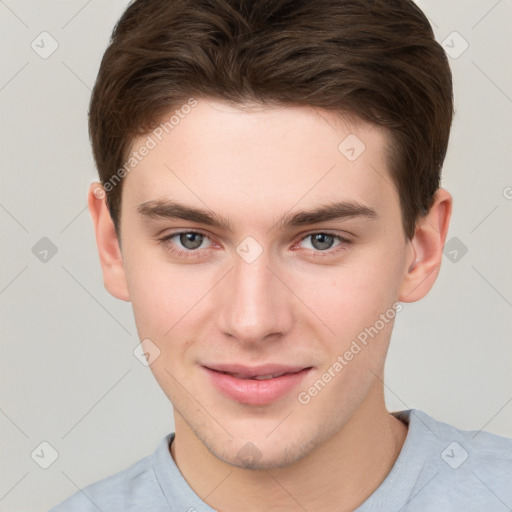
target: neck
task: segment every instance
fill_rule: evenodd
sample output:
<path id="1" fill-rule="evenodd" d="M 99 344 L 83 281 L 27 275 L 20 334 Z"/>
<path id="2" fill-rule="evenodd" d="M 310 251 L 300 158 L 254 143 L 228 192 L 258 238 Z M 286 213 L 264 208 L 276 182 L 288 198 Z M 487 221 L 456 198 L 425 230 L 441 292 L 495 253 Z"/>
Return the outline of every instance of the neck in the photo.
<path id="1" fill-rule="evenodd" d="M 175 439 L 171 446 L 171 453 L 181 473 L 195 492 L 211 507 L 222 512 L 246 511 L 319 510 L 330 512 L 352 511 L 364 502 L 378 487 L 388 474 L 399 455 L 407 434 L 407 426 L 390 414 L 385 407 L 382 382 L 379 386 L 375 385 L 355 413 L 340 431 L 304 458 L 290 466 L 268 470 L 241 469 L 227 464 L 212 455 L 190 429 L 179 414 L 175 414 L 176 432 Z"/>

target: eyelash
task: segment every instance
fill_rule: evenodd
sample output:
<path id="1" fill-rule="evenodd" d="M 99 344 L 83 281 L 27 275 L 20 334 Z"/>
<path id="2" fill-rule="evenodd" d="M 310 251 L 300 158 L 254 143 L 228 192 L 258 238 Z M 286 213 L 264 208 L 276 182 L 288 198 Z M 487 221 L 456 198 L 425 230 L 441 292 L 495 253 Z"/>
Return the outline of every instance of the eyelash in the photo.
<path id="1" fill-rule="evenodd" d="M 195 234 L 200 235 L 206 238 L 210 238 L 207 235 L 198 231 L 179 231 L 167 235 L 164 237 L 158 240 L 168 251 L 181 257 L 191 258 L 200 257 L 202 256 L 200 249 L 190 250 L 185 250 L 177 249 L 175 245 L 170 242 L 171 239 L 182 234 Z M 348 245 L 352 244 L 352 240 L 328 231 L 316 231 L 306 235 L 299 240 L 299 243 L 310 237 L 317 234 L 322 234 L 330 236 L 338 240 L 341 243 L 333 249 L 327 249 L 323 251 L 317 250 L 312 251 L 312 256 L 321 258 L 335 255 L 347 249 Z"/>

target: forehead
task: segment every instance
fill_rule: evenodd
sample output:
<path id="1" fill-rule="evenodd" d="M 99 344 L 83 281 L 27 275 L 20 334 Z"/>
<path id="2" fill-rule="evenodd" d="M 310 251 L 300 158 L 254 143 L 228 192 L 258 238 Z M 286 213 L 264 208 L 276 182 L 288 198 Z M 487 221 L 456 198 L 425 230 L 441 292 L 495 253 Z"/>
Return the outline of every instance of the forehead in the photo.
<path id="1" fill-rule="evenodd" d="M 260 219 L 264 212 L 274 215 L 292 209 L 296 204 L 305 207 L 339 200 L 356 201 L 378 210 L 390 202 L 398 203 L 398 197 L 387 167 L 388 135 L 385 130 L 359 120 L 346 118 L 310 107 L 274 107 L 251 104 L 235 107 L 216 100 L 198 99 L 194 108 L 175 109 L 162 119 L 162 123 L 152 132 L 135 140 L 130 154 L 139 153 L 136 164 L 125 177 L 126 182 L 123 187 L 123 204 L 132 210 L 138 205 L 149 200 L 172 199 L 221 212 L 225 216 L 245 214 L 247 221 L 255 213 Z"/>

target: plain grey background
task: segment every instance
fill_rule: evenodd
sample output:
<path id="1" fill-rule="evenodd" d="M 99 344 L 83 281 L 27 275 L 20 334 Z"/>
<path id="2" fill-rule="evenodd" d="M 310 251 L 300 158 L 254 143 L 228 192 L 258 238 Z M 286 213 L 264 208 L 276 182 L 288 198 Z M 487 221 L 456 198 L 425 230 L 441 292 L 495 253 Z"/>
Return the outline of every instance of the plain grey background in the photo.
<path id="1" fill-rule="evenodd" d="M 96 176 L 87 133 L 87 113 L 90 93 L 113 26 L 127 5 L 129 0 L 0 0 L 1 53 L 0 88 L 2 159 L 1 163 L 0 222 L 2 233 L 2 257 L 0 269 L 1 353 L 0 441 L 1 447 L 0 511 L 43 511 L 90 483 L 125 468 L 154 450 L 161 437 L 173 430 L 172 408 L 147 368 L 132 353 L 138 342 L 130 304 L 113 299 L 104 288 L 90 217 L 86 207 L 87 186 Z M 454 76 L 456 114 L 442 184 L 454 195 L 454 212 L 439 279 L 429 296 L 419 303 L 405 305 L 397 320 L 387 362 L 386 399 L 390 410 L 419 408 L 438 419 L 469 430 L 483 429 L 512 438 L 512 228 L 512 146 L 512 75 L 510 63 L 512 0 L 423 0 L 418 2 L 430 19 L 449 56 Z"/>

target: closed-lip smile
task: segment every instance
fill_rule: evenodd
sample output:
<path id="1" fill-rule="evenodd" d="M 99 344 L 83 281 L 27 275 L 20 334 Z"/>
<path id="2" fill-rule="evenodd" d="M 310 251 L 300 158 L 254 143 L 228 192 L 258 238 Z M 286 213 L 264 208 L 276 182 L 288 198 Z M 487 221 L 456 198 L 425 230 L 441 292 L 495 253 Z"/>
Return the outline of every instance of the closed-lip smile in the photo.
<path id="1" fill-rule="evenodd" d="M 289 393 L 305 376 L 312 368 L 311 366 L 297 365 L 269 364 L 250 366 L 235 364 L 214 363 L 201 366 L 208 374 L 211 381 L 217 389 L 230 398 L 238 402 L 251 405 L 265 405 L 275 401 Z"/>

